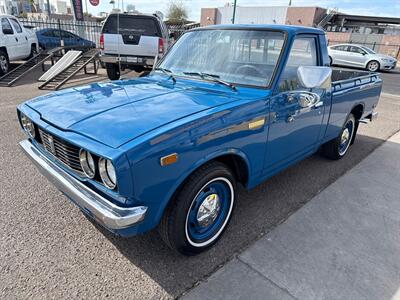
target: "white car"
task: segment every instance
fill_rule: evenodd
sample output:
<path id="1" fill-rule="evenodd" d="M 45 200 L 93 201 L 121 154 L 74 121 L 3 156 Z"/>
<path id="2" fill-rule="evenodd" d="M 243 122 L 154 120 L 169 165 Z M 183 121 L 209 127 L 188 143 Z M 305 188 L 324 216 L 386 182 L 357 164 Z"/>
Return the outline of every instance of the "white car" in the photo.
<path id="1" fill-rule="evenodd" d="M 3 75 L 9 71 L 9 65 L 10 61 L 22 60 L 30 57 L 38 52 L 38 41 L 34 31 L 26 28 L 22 25 L 16 17 L 10 15 L 0 14 L 0 76 Z"/>
<path id="2" fill-rule="evenodd" d="M 109 79 L 114 80 L 119 79 L 121 70 L 128 68 L 140 72 L 147 68 L 152 68 L 156 57 L 161 58 L 169 47 L 169 31 L 158 14 L 121 13 L 109 15 L 104 24 L 101 32 L 100 41 L 101 54 L 100 58 L 103 64 L 105 63 Z"/>
<path id="3" fill-rule="evenodd" d="M 337 65 L 353 67 L 364 68 L 372 72 L 375 72 L 379 70 L 391 70 L 395 68 L 397 63 L 396 59 L 390 56 L 382 54 L 377 53 L 371 49 L 367 47 L 361 45 L 351 44 L 336 44 L 338 45 L 328 46 L 328 52 L 329 56 L 331 65 Z"/>

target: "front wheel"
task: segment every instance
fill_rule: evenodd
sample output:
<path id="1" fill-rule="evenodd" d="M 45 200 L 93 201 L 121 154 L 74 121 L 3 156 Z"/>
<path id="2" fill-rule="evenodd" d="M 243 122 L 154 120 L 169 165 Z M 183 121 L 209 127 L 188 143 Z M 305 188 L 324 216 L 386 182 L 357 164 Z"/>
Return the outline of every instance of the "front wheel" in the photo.
<path id="1" fill-rule="evenodd" d="M 0 50 L 0 76 L 4 75 L 4 74 L 8 73 L 9 69 L 9 60 L 7 54 L 3 51 Z"/>
<path id="2" fill-rule="evenodd" d="M 111 80 L 118 80 L 120 77 L 120 69 L 118 64 L 114 64 L 106 63 L 106 67 L 108 78 Z"/>
<path id="3" fill-rule="evenodd" d="M 322 154 L 326 157 L 330 159 L 336 160 L 340 159 L 345 156 L 351 144 L 354 139 L 354 135 L 356 131 L 357 125 L 353 114 L 350 114 L 346 120 L 342 129 L 338 137 L 328 142 L 322 146 Z"/>
<path id="4" fill-rule="evenodd" d="M 375 72 L 379 70 L 380 66 L 379 62 L 374 60 L 372 61 L 370 61 L 367 65 L 367 70 L 369 70 L 371 72 Z"/>
<path id="5" fill-rule="evenodd" d="M 166 209 L 158 229 L 161 236 L 169 247 L 185 255 L 193 255 L 204 251 L 214 245 L 222 234 L 230 220 L 234 205 L 236 184 L 231 171 L 224 164 L 217 162 L 212 162 L 202 167 L 193 173 L 186 181 L 183 186 Z"/>

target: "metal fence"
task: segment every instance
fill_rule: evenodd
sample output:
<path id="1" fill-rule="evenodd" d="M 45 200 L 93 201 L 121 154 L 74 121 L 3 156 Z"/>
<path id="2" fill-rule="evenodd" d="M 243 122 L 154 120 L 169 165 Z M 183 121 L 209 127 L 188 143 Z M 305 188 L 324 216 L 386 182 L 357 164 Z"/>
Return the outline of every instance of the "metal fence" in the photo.
<path id="1" fill-rule="evenodd" d="M 65 30 L 73 33 L 83 38 L 91 41 L 95 43 L 99 47 L 99 38 L 101 33 L 102 23 L 97 22 L 83 21 L 68 20 L 52 19 L 30 18 L 19 18 L 20 22 L 25 26 L 34 28 L 36 30 L 47 28 L 51 28 L 61 30 Z M 170 32 L 173 33 L 175 40 L 186 31 L 200 26 L 200 23 L 191 23 L 193 24 L 171 25 L 167 25 Z"/>
<path id="2" fill-rule="evenodd" d="M 19 18 L 20 22 L 25 26 L 33 27 L 36 30 L 47 28 L 51 28 L 61 30 L 65 30 L 73 33 L 85 39 L 92 41 L 98 45 L 102 24 L 97 22 L 81 21 L 70 20 L 50 19 L 46 19 L 24 18 Z"/>
<path id="3" fill-rule="evenodd" d="M 353 44 L 362 45 L 372 49 L 377 52 L 379 53 L 388 55 L 397 58 L 399 61 L 400 57 L 400 45 L 398 44 L 385 44 L 373 42 L 369 42 L 351 41 L 353 40 L 347 41 L 341 41 L 329 40 L 328 38 L 328 45 L 343 44 Z"/>

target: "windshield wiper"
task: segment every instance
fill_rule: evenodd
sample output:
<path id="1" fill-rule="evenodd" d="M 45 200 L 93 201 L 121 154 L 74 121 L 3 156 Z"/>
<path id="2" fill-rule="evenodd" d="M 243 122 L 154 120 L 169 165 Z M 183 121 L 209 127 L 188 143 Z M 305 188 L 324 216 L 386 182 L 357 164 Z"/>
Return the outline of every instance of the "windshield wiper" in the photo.
<path id="1" fill-rule="evenodd" d="M 233 84 L 225 81 L 221 79 L 219 79 L 220 76 L 215 74 L 211 74 L 202 72 L 183 72 L 183 74 L 191 76 L 198 76 L 202 78 L 202 79 L 207 78 L 214 82 L 216 82 L 226 86 L 230 88 L 235 91 L 236 91 L 236 86 Z"/>
<path id="2" fill-rule="evenodd" d="M 157 70 L 161 71 L 168 76 L 169 76 L 167 80 L 170 79 L 172 79 L 175 84 L 176 82 L 176 78 L 174 76 L 172 71 L 168 69 L 158 67 L 153 70 Z"/>

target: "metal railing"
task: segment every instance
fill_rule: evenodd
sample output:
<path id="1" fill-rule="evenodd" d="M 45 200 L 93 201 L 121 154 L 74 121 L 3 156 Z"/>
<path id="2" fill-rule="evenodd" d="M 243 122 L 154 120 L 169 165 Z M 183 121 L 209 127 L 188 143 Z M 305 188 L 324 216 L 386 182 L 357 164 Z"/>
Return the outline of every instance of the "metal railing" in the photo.
<path id="1" fill-rule="evenodd" d="M 31 27 L 37 30 L 48 28 L 51 28 L 59 30 L 63 30 L 71 32 L 87 40 L 89 40 L 97 44 L 98 44 L 102 26 L 101 23 L 95 22 L 70 20 L 50 19 L 22 18 L 19 18 L 19 20 L 24 26 Z M 62 36 L 60 32 L 59 36 Z"/>

